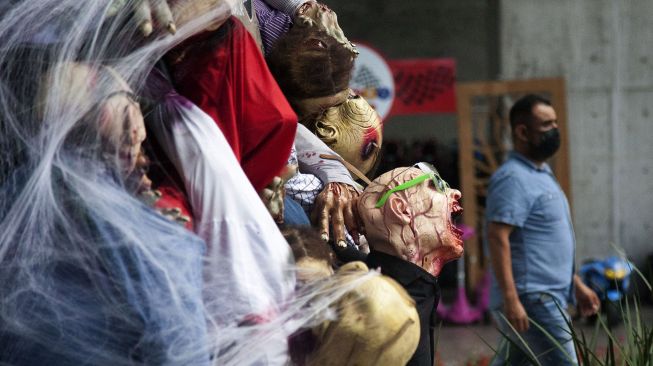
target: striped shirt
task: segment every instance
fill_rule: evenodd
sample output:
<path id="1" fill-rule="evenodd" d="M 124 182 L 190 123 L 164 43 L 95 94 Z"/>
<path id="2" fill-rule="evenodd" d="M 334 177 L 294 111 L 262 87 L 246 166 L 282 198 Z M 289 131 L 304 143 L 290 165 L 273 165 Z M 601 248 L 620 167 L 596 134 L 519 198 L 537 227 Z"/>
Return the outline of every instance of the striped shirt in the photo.
<path id="1" fill-rule="evenodd" d="M 286 33 L 288 32 L 292 24 L 292 18 L 288 15 L 281 11 L 273 8 L 264 1 L 262 0 L 252 0 L 259 23 L 259 28 L 263 45 L 265 57 L 269 54 L 277 40 Z"/>

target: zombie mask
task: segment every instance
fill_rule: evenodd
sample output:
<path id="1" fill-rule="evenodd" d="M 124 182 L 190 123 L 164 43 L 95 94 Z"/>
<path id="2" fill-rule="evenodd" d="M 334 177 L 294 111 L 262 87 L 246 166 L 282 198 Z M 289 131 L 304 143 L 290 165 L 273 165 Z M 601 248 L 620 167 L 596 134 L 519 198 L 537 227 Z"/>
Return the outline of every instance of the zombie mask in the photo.
<path id="1" fill-rule="evenodd" d="M 300 120 L 307 118 L 309 116 L 315 116 L 320 114 L 332 107 L 337 106 L 345 102 L 348 98 L 350 94 L 350 89 L 345 89 L 338 93 L 332 95 L 320 97 L 300 99 L 290 101 Z"/>
<path id="2" fill-rule="evenodd" d="M 104 161 L 116 167 L 125 179 L 135 169 L 142 144 L 146 136 L 143 116 L 136 96 L 128 85 L 115 70 L 105 67 L 92 67 L 87 65 L 70 63 L 57 66 L 48 73 L 42 87 L 39 98 L 58 98 L 55 102 L 65 110 L 86 111 L 72 129 L 67 139 L 71 146 L 84 147 L 87 143 L 89 151 L 95 146 L 99 137 L 100 147 L 98 153 L 102 156 Z M 64 95 L 48 95 L 49 88 L 53 83 L 69 92 Z"/>
<path id="3" fill-rule="evenodd" d="M 123 174 L 126 175 L 130 173 L 135 169 L 142 144 L 146 135 L 143 118 L 138 101 L 127 85 L 125 84 L 126 89 L 118 91 L 109 95 L 106 99 L 104 107 L 107 119 L 101 122 L 100 133 L 104 142 L 104 152 L 110 156 L 117 156 Z"/>
<path id="4" fill-rule="evenodd" d="M 319 114 L 329 108 L 345 101 L 349 94 L 348 87 L 354 63 L 350 51 L 331 36 L 324 31 L 315 27 L 293 27 L 290 31 L 280 38 L 266 59 L 268 66 L 286 97 L 293 107 L 300 119 Z"/>
<path id="5" fill-rule="evenodd" d="M 375 164 L 379 154 L 382 142 L 382 122 L 377 112 L 361 96 L 353 95 L 343 103 L 337 106 L 329 108 L 314 124 L 312 129 L 315 134 L 345 160 L 365 174 L 371 171 Z"/>
<path id="6" fill-rule="evenodd" d="M 356 46 L 347 39 L 338 23 L 336 13 L 334 12 L 325 5 L 314 1 L 306 1 L 298 10 L 294 22 L 297 25 L 307 27 L 317 27 L 317 28 L 325 31 L 352 52 L 353 56 L 359 53 L 356 49 Z"/>
<path id="7" fill-rule="evenodd" d="M 395 169 L 380 176 L 367 187 L 359 199 L 358 208 L 371 249 L 387 253 L 416 264 L 435 276 L 439 274 L 444 264 L 461 256 L 463 252 L 462 232 L 454 226 L 452 219 L 463 212 L 459 204 L 460 192 L 449 187 L 434 169 L 426 164 L 420 163 L 415 167 Z"/>
<path id="8" fill-rule="evenodd" d="M 380 366 L 405 365 L 416 350 L 420 336 L 420 320 L 413 301 L 405 290 L 396 282 L 388 277 L 380 275 L 368 279 L 344 295 L 331 307 L 339 317 L 331 321 L 326 321 L 312 330 L 319 347 L 304 363 L 309 366 L 370 365 Z M 369 270 L 363 262 L 351 262 L 342 266 L 334 276 L 335 284 L 344 285 Z"/>

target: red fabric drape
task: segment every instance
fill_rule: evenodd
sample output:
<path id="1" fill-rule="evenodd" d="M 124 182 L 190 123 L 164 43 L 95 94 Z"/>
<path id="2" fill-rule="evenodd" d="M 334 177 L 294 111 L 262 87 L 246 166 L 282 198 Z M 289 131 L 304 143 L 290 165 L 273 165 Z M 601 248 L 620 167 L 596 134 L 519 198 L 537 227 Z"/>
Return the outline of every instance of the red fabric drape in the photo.
<path id="1" fill-rule="evenodd" d="M 252 37 L 240 22 L 233 17 L 223 26 L 228 28 L 212 32 L 206 32 L 190 39 L 171 52 L 172 72 L 178 92 L 188 98 L 214 119 L 224 134 L 247 176 L 257 191 L 263 189 L 286 165 L 297 128 L 297 117 L 290 106 L 270 72 L 260 51 Z M 183 60 L 175 62 L 174 57 L 182 54 Z"/>

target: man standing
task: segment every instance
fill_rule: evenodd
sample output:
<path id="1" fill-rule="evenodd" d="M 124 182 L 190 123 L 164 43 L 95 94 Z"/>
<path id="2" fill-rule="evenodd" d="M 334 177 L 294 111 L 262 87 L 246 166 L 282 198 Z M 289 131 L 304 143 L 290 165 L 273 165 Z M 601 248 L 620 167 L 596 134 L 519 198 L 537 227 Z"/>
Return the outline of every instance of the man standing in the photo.
<path id="1" fill-rule="evenodd" d="M 560 138 L 555 111 L 548 100 L 536 95 L 527 95 L 517 101 L 509 112 L 514 149 L 507 160 L 492 176 L 488 191 L 486 215 L 487 225 L 487 241 L 494 273 L 491 294 L 491 308 L 502 332 L 519 345 L 503 340 L 493 364 L 508 365 L 532 364 L 536 358 L 541 365 L 576 365 L 576 356 L 568 324 L 567 305 L 576 301 L 583 317 L 597 312 L 600 299 L 574 274 L 575 240 L 568 202 L 546 160 L 555 154 L 560 145 Z"/>

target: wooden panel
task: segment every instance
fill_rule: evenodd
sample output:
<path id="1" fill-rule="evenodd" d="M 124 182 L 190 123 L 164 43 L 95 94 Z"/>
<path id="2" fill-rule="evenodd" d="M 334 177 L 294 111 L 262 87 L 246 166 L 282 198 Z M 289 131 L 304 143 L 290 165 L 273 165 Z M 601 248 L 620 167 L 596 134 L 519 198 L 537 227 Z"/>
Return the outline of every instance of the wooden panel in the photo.
<path id="1" fill-rule="evenodd" d="M 530 93 L 540 94 L 550 99 L 557 113 L 562 140 L 560 150 L 550 162 L 552 168 L 563 190 L 572 203 L 569 172 L 566 94 L 564 80 L 560 78 L 555 79 L 541 79 L 506 81 L 461 83 L 456 86 L 457 98 L 459 142 L 459 164 L 464 213 L 463 222 L 476 230 L 476 235 L 465 242 L 465 250 L 468 288 L 475 288 L 485 272 L 488 262 L 484 256 L 482 247 L 483 227 L 483 216 L 489 176 L 503 161 L 511 146 L 508 112 L 513 102 L 523 95 Z"/>

